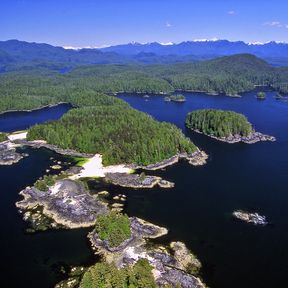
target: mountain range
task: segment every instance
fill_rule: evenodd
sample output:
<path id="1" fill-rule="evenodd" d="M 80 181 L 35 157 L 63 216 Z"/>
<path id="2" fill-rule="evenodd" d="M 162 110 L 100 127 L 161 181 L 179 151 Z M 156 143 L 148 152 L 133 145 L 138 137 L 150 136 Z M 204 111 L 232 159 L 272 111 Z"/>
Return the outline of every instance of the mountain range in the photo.
<path id="1" fill-rule="evenodd" d="M 248 44 L 242 41 L 232 42 L 227 40 L 207 41 L 190 41 L 177 44 L 164 45 L 156 42 L 144 44 L 136 43 L 131 43 L 101 48 L 66 49 L 62 47 L 58 47 L 43 43 L 32 43 L 16 40 L 9 40 L 5 41 L 0 41 L 0 68 L 2 71 L 13 69 L 19 65 L 24 65 L 50 63 L 59 63 L 72 66 L 87 64 L 109 64 L 140 63 L 144 64 L 167 63 L 192 62 L 210 59 L 237 54 L 249 53 L 265 60 L 271 64 L 279 66 L 288 66 L 288 43 L 283 43 L 271 42 L 263 44 Z"/>

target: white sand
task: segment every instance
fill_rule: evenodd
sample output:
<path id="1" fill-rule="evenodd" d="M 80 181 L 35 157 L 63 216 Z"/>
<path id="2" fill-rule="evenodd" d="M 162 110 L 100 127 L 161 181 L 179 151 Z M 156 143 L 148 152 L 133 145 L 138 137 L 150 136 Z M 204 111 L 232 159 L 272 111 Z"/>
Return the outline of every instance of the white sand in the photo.
<path id="1" fill-rule="evenodd" d="M 73 179 L 81 178 L 86 177 L 105 177 L 105 173 L 131 173 L 133 170 L 129 168 L 125 167 L 126 166 L 122 164 L 120 165 L 113 165 L 104 167 L 102 163 L 102 155 L 98 154 L 97 154 L 90 158 L 84 165 L 83 163 L 83 168 L 80 173 L 71 177 Z"/>
<path id="2" fill-rule="evenodd" d="M 21 140 L 26 139 L 27 133 L 28 132 L 21 132 L 19 133 L 15 133 L 8 135 L 8 139 L 11 141 L 17 140 Z"/>

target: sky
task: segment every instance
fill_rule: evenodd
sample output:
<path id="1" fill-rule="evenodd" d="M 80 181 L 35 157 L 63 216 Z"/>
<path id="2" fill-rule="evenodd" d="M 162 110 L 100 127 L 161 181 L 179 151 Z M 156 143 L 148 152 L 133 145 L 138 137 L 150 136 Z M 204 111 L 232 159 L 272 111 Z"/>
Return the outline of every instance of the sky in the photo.
<path id="1" fill-rule="evenodd" d="M 247 42 L 260 42 L 277 41 L 288 42 L 288 0 L 173 0 L 42 0 L 0 0 L 0 40 L 17 39 L 32 42 L 48 43 L 56 46 L 81 47 L 100 47 L 132 42 L 146 43 L 151 42 L 167 43 L 172 42 L 176 43 L 198 39 L 225 39 L 233 41 L 241 40 Z"/>

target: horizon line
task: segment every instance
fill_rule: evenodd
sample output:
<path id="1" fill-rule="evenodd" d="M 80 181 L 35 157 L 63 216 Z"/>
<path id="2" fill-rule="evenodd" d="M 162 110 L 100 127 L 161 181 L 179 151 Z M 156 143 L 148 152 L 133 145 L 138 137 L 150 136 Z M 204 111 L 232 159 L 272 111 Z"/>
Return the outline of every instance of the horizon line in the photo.
<path id="1" fill-rule="evenodd" d="M 151 42 L 141 42 L 133 41 L 124 43 L 112 44 L 104 44 L 92 46 L 93 45 L 86 46 L 60 45 L 52 44 L 47 42 L 25 41 L 27 40 L 12 39 L 0 40 L 0 42 L 16 41 L 37 44 L 43 44 L 50 45 L 54 47 L 60 47 L 66 50 L 70 50 L 93 49 L 102 49 L 116 46 L 127 45 L 143 45 L 158 44 L 162 46 L 168 46 L 179 45 L 179 44 L 192 42 L 193 43 L 215 42 L 226 41 L 232 43 L 234 43 L 241 42 L 251 46 L 255 45 L 255 46 L 259 45 L 259 46 L 271 43 L 282 44 L 288 44 L 288 42 L 282 41 L 272 40 L 264 42 L 258 41 L 251 42 L 247 42 L 243 40 L 235 40 L 212 38 L 208 39 L 204 38 L 203 39 L 183 40 L 185 41 L 177 42 L 159 42 L 155 41 Z"/>

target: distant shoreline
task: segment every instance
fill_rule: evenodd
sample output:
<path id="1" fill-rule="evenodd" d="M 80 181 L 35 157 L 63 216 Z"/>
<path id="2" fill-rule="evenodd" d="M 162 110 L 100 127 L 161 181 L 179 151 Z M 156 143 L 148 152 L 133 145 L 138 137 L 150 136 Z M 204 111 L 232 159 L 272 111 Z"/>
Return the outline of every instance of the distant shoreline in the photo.
<path id="1" fill-rule="evenodd" d="M 0 115 L 3 115 L 7 113 L 26 112 L 28 113 L 33 112 L 38 110 L 42 110 L 42 109 L 55 107 L 63 104 L 71 105 L 72 108 L 74 106 L 71 103 L 67 102 L 57 102 L 59 103 L 45 105 L 43 106 L 37 107 L 39 108 L 29 109 L 24 109 L 10 110 L 2 111 L 1 110 Z"/>

